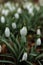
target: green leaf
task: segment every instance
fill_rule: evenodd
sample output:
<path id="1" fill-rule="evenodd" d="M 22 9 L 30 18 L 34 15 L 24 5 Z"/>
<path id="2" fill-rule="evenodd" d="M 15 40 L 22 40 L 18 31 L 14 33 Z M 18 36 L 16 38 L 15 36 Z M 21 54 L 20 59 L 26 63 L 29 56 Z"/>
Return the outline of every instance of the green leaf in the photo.
<path id="1" fill-rule="evenodd" d="M 35 58 L 36 60 L 41 58 L 42 56 L 43 58 L 43 53 L 39 55 Z"/>
<path id="2" fill-rule="evenodd" d="M 11 36 L 14 42 L 18 47 L 19 49 L 21 46 L 17 39 L 16 40 L 14 36 L 11 32 Z"/>
<path id="3" fill-rule="evenodd" d="M 13 42 L 11 38 L 9 38 L 9 39 L 12 44 L 15 51 L 16 52 L 18 52 L 18 48 L 16 44 L 16 43 Z"/>
<path id="4" fill-rule="evenodd" d="M 40 61 L 38 60 L 39 65 L 42 65 Z"/>
<path id="5" fill-rule="evenodd" d="M 28 63 L 26 64 L 33 65 L 31 62 L 27 61 L 24 62 Z"/>
<path id="6" fill-rule="evenodd" d="M 14 48 L 10 45 L 11 44 L 7 42 L 6 39 L 2 38 L 0 40 L 7 45 L 7 47 L 11 50 L 10 53 L 12 51 L 15 56 L 16 57 L 17 57 L 17 53 L 16 55 Z"/>
<path id="7" fill-rule="evenodd" d="M 18 55 L 18 60 L 19 60 L 24 51 L 24 47 L 20 52 L 19 57 Z"/>
<path id="8" fill-rule="evenodd" d="M 0 57 L 5 57 L 14 59 L 14 57 L 10 54 L 0 54 Z"/>
<path id="9" fill-rule="evenodd" d="M 15 63 L 11 61 L 4 60 L 0 60 L 0 63 L 8 63 L 14 65 L 15 65 Z"/>
<path id="10" fill-rule="evenodd" d="M 37 54 L 30 53 L 29 55 L 33 56 L 37 56 Z"/>

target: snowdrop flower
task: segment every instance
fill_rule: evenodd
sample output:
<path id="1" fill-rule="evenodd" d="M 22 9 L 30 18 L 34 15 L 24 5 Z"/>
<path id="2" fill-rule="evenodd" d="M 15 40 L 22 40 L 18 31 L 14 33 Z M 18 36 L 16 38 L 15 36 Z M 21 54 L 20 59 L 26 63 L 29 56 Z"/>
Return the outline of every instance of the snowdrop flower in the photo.
<path id="1" fill-rule="evenodd" d="M 9 2 L 7 2 L 7 4 L 6 2 L 4 6 L 9 8 L 9 9 L 11 12 L 15 10 L 15 6 L 13 5 Z"/>
<path id="2" fill-rule="evenodd" d="M 30 1 L 28 4 L 28 2 L 22 6 L 29 11 L 28 12 L 28 13 L 33 15 L 33 11 L 34 7 L 32 3 Z"/>
<path id="3" fill-rule="evenodd" d="M 9 10 L 7 9 L 3 9 L 2 12 L 3 15 L 7 16 L 9 12 Z"/>
<path id="4" fill-rule="evenodd" d="M 12 10 L 14 11 L 16 9 L 15 6 L 12 6 Z"/>
<path id="5" fill-rule="evenodd" d="M 33 8 L 29 8 L 28 12 L 30 13 L 28 14 L 32 14 L 33 12 Z"/>
<path id="6" fill-rule="evenodd" d="M 41 6 L 43 6 L 43 0 L 39 0 L 40 7 Z"/>
<path id="7" fill-rule="evenodd" d="M 25 26 L 20 30 L 20 34 L 23 36 L 26 36 L 27 34 L 27 28 Z"/>
<path id="8" fill-rule="evenodd" d="M 21 14 L 22 13 L 22 9 L 20 8 L 18 8 L 17 11 L 17 13 Z"/>
<path id="9" fill-rule="evenodd" d="M 38 12 L 40 9 L 40 7 L 36 4 L 35 3 L 35 7 Z"/>
<path id="10" fill-rule="evenodd" d="M 29 15 L 30 14 L 35 14 L 33 13 L 34 7 L 29 7 L 28 10 Z"/>
<path id="11" fill-rule="evenodd" d="M 27 6 L 28 11 L 30 8 L 33 8 L 33 4 L 31 3 L 30 2 Z"/>
<path id="12" fill-rule="evenodd" d="M 1 23 L 5 23 L 5 17 L 3 16 L 1 16 Z"/>
<path id="13" fill-rule="evenodd" d="M 12 3 L 8 2 L 3 5 L 6 7 L 10 7 L 12 5 L 10 4 Z"/>
<path id="14" fill-rule="evenodd" d="M 27 52 L 26 52 L 23 54 L 22 61 L 26 61 L 27 59 Z"/>
<path id="15" fill-rule="evenodd" d="M 19 14 L 18 13 L 14 13 L 16 14 L 14 15 L 17 20 L 19 18 Z"/>
<path id="16" fill-rule="evenodd" d="M 1 45 L 0 44 L 0 54 L 2 49 Z"/>
<path id="17" fill-rule="evenodd" d="M 12 28 L 15 29 L 16 29 L 16 23 L 14 23 L 16 22 L 12 23 Z"/>
<path id="18" fill-rule="evenodd" d="M 15 9 L 15 6 L 10 6 L 9 9 L 11 12 L 15 11 L 16 7 Z"/>
<path id="19" fill-rule="evenodd" d="M 41 39 L 39 37 L 36 41 L 36 45 L 39 46 L 41 45 Z"/>
<path id="20" fill-rule="evenodd" d="M 29 4 L 27 1 L 24 5 L 23 3 L 23 8 L 29 10 L 29 8 L 33 7 L 33 5 L 30 1 Z"/>
<path id="21" fill-rule="evenodd" d="M 5 36 L 8 37 L 10 36 L 10 30 L 7 26 L 5 29 Z"/>
<path id="22" fill-rule="evenodd" d="M 41 35 L 41 33 L 40 29 L 37 29 L 37 35 Z"/>
<path id="23" fill-rule="evenodd" d="M 20 6 L 18 5 L 20 4 L 16 3 L 16 7 Z"/>

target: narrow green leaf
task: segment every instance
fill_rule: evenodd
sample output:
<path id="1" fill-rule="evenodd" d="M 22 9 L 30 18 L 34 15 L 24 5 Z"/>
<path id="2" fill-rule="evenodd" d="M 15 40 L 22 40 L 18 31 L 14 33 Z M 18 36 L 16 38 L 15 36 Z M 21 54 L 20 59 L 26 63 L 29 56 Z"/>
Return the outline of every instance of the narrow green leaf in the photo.
<path id="1" fill-rule="evenodd" d="M 14 59 L 14 57 L 10 54 L 0 54 L 0 57 L 6 57 Z"/>
<path id="2" fill-rule="evenodd" d="M 37 54 L 30 53 L 29 55 L 33 56 L 37 56 Z"/>
<path id="3" fill-rule="evenodd" d="M 20 53 L 18 57 L 18 61 L 19 60 L 24 51 L 24 48 L 23 48 Z"/>
<path id="4" fill-rule="evenodd" d="M 20 48 L 20 44 L 17 39 L 16 40 L 14 36 L 11 32 L 11 36 L 15 44 L 18 45 L 19 49 Z"/>
<path id="5" fill-rule="evenodd" d="M 13 42 L 11 38 L 9 38 L 10 41 L 13 45 L 13 49 L 14 47 L 15 52 L 18 52 L 18 48 L 16 44 Z"/>
<path id="6" fill-rule="evenodd" d="M 10 44 L 11 43 L 8 43 L 4 38 L 0 40 L 5 43 L 9 49 L 13 52 L 13 53 L 17 58 L 17 54 L 16 54 L 14 49 L 13 48 Z"/>
<path id="7" fill-rule="evenodd" d="M 8 63 L 14 65 L 15 65 L 15 63 L 11 61 L 4 60 L 0 60 L 0 63 Z"/>
<path id="8" fill-rule="evenodd" d="M 35 58 L 36 60 L 41 58 L 42 56 L 43 58 L 43 53 L 39 55 Z"/>
<path id="9" fill-rule="evenodd" d="M 26 62 L 27 64 L 32 65 L 33 65 L 31 62 L 27 61 Z"/>
<path id="10" fill-rule="evenodd" d="M 42 65 L 40 61 L 38 60 L 39 65 Z"/>

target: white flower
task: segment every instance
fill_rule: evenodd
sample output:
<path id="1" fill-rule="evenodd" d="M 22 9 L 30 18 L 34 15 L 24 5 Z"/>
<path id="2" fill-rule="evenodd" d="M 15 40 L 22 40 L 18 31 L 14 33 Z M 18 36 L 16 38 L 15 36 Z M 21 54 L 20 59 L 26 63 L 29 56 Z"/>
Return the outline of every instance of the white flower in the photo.
<path id="1" fill-rule="evenodd" d="M 36 45 L 39 46 L 41 45 L 41 39 L 39 37 L 36 41 Z"/>
<path id="2" fill-rule="evenodd" d="M 10 36 L 10 30 L 7 26 L 5 29 L 5 36 L 8 37 Z"/>
<path id="3" fill-rule="evenodd" d="M 10 3 L 12 2 L 7 2 L 7 4 L 6 2 L 4 6 L 8 8 L 11 12 L 15 10 L 15 6 Z"/>
<path id="4" fill-rule="evenodd" d="M 9 9 L 11 12 L 15 11 L 16 10 L 15 6 L 10 6 Z"/>
<path id="5" fill-rule="evenodd" d="M 0 44 L 0 54 L 2 49 L 1 45 Z"/>
<path id="6" fill-rule="evenodd" d="M 14 11 L 16 9 L 15 6 L 12 6 L 12 10 Z"/>
<path id="7" fill-rule="evenodd" d="M 26 52 L 23 54 L 22 61 L 26 61 L 27 59 L 27 52 Z"/>
<path id="8" fill-rule="evenodd" d="M 22 9 L 20 8 L 18 8 L 17 11 L 17 13 L 21 14 L 22 13 Z"/>
<path id="9" fill-rule="evenodd" d="M 18 13 L 14 13 L 16 14 L 14 15 L 17 20 L 19 18 L 19 14 Z"/>
<path id="10" fill-rule="evenodd" d="M 33 7 L 33 4 L 30 2 L 25 2 L 27 3 L 23 4 L 23 8 L 29 10 L 29 8 Z"/>
<path id="11" fill-rule="evenodd" d="M 3 9 L 2 12 L 3 15 L 7 16 L 9 12 L 9 10 L 7 9 Z"/>
<path id="12" fill-rule="evenodd" d="M 1 16 L 1 23 L 5 23 L 5 17 L 3 16 Z"/>
<path id="13" fill-rule="evenodd" d="M 40 7 L 36 4 L 35 3 L 35 7 L 38 12 L 40 9 Z"/>
<path id="14" fill-rule="evenodd" d="M 15 29 L 16 29 L 16 23 L 14 23 L 16 22 L 12 23 L 12 28 Z"/>
<path id="15" fill-rule="evenodd" d="M 15 4 L 17 8 L 19 5 L 18 3 Z"/>
<path id="16" fill-rule="evenodd" d="M 30 1 L 28 4 L 28 2 L 24 4 L 23 7 L 24 8 L 28 10 L 28 13 L 33 15 L 33 11 L 34 7 L 32 3 Z"/>
<path id="17" fill-rule="evenodd" d="M 39 3 L 42 7 L 43 5 L 43 0 L 39 0 Z"/>
<path id="18" fill-rule="evenodd" d="M 37 29 L 37 35 L 41 35 L 41 33 L 40 29 Z"/>
<path id="19" fill-rule="evenodd" d="M 28 12 L 30 13 L 28 14 L 32 14 L 33 12 L 33 8 L 29 8 Z"/>
<path id="20" fill-rule="evenodd" d="M 6 7 L 10 7 L 12 5 L 10 4 L 12 3 L 8 2 L 3 5 Z"/>
<path id="21" fill-rule="evenodd" d="M 20 34 L 24 36 L 28 35 L 27 34 L 27 28 L 25 26 L 20 30 Z"/>

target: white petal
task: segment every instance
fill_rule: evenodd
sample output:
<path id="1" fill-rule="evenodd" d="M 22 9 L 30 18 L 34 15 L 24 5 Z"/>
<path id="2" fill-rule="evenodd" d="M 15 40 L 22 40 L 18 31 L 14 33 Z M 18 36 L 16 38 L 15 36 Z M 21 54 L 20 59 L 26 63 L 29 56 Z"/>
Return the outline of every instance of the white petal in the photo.
<path id="1" fill-rule="evenodd" d="M 39 3 L 42 7 L 43 5 L 43 0 L 39 0 Z"/>
<path id="2" fill-rule="evenodd" d="M 5 36 L 8 37 L 10 36 L 10 30 L 7 26 L 5 29 Z"/>
<path id="3" fill-rule="evenodd" d="M 1 16 L 1 23 L 5 23 L 5 17 L 3 16 Z"/>
<path id="4" fill-rule="evenodd" d="M 32 14 L 33 12 L 33 8 L 29 8 L 28 12 L 30 13 L 28 14 Z"/>
<path id="5" fill-rule="evenodd" d="M 12 28 L 15 29 L 16 29 L 16 23 L 14 23 L 16 22 L 12 23 Z"/>
<path id="6" fill-rule="evenodd" d="M 6 7 L 10 7 L 12 5 L 10 4 L 12 3 L 8 2 L 3 5 Z"/>
<path id="7" fill-rule="evenodd" d="M 35 7 L 38 12 L 40 9 L 40 7 L 36 4 L 35 3 Z"/>
<path id="8" fill-rule="evenodd" d="M 2 49 L 1 45 L 0 44 L 0 54 Z"/>
<path id="9" fill-rule="evenodd" d="M 22 60 L 23 62 L 25 60 L 26 62 L 27 58 L 27 53 L 26 51 L 23 55 Z"/>
<path id="10" fill-rule="evenodd" d="M 37 29 L 37 35 L 41 35 L 41 33 L 40 29 Z"/>
<path id="11" fill-rule="evenodd" d="M 14 13 L 16 14 L 14 15 L 17 20 L 19 18 L 19 14 L 18 13 Z"/>
<path id="12" fill-rule="evenodd" d="M 39 37 L 36 42 L 36 45 L 39 46 L 41 45 L 41 39 Z"/>
<path id="13" fill-rule="evenodd" d="M 20 30 L 20 34 L 24 36 L 28 35 L 27 34 L 27 29 L 28 28 L 24 27 Z"/>
<path id="14" fill-rule="evenodd" d="M 3 9 L 2 12 L 3 15 L 7 16 L 9 12 L 9 10 L 7 9 Z"/>
<path id="15" fill-rule="evenodd" d="M 22 13 L 22 9 L 20 8 L 18 8 L 17 11 L 17 13 L 21 14 Z"/>

